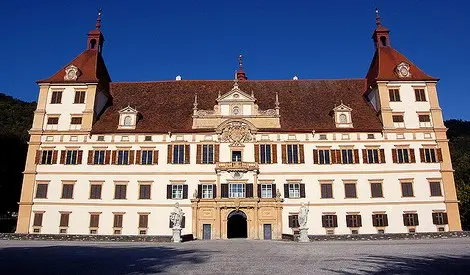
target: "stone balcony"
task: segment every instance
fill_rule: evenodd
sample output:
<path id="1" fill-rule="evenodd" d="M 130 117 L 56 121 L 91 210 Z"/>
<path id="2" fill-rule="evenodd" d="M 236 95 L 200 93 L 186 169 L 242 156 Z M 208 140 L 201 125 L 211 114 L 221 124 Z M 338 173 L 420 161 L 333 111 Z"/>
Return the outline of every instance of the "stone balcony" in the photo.
<path id="1" fill-rule="evenodd" d="M 259 171 L 259 166 L 257 162 L 244 162 L 238 161 L 240 162 L 217 162 L 216 165 L 216 171 L 239 172 L 258 171 Z"/>

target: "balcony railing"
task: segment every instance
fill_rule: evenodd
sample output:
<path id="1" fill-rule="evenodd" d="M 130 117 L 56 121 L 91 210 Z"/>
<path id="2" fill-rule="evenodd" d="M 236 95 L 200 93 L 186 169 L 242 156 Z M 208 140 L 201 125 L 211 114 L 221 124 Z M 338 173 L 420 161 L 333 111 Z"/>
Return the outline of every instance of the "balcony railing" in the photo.
<path id="1" fill-rule="evenodd" d="M 254 162 L 217 162 L 216 165 L 216 170 L 221 171 L 255 171 L 259 170 L 259 166 L 258 163 Z"/>

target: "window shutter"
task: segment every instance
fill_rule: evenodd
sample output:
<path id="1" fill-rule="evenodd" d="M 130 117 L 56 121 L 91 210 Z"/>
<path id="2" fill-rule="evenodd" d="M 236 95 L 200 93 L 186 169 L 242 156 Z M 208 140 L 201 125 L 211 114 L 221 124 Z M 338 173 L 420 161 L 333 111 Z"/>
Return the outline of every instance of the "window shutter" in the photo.
<path id="1" fill-rule="evenodd" d="M 362 153 L 363 163 L 366 164 L 368 163 L 367 149 L 362 149 Z"/>
<path id="2" fill-rule="evenodd" d="M 373 214 L 372 217 L 372 222 L 374 227 L 377 227 L 378 226 L 377 221 L 377 215 Z"/>
<path id="3" fill-rule="evenodd" d="M 260 146 L 259 144 L 255 144 L 254 147 L 254 154 L 255 162 L 259 163 L 260 161 Z"/>
<path id="4" fill-rule="evenodd" d="M 414 225 L 416 226 L 420 225 L 419 224 L 418 214 L 413 214 Z"/>
<path id="5" fill-rule="evenodd" d="M 286 153 L 287 149 L 286 144 L 282 144 L 281 147 L 281 151 L 282 163 L 285 164 L 287 163 Z"/>
<path id="6" fill-rule="evenodd" d="M 331 163 L 334 164 L 338 163 L 337 162 L 336 158 L 336 154 L 335 151 L 337 150 L 330 150 L 331 159 Z"/>
<path id="7" fill-rule="evenodd" d="M 66 152 L 65 150 L 61 150 L 61 153 L 60 164 L 65 164 L 65 160 Z"/>
<path id="8" fill-rule="evenodd" d="M 171 199 L 172 197 L 172 185 L 167 185 L 167 199 Z"/>
<path id="9" fill-rule="evenodd" d="M 53 151 L 52 164 L 57 164 L 58 154 L 58 150 L 55 150 Z"/>
<path id="10" fill-rule="evenodd" d="M 36 153 L 35 160 L 35 164 L 39 164 L 41 160 L 42 151 L 41 150 L 37 150 Z"/>
<path id="11" fill-rule="evenodd" d="M 362 216 L 360 215 L 358 215 L 358 227 L 362 227 Z"/>
<path id="12" fill-rule="evenodd" d="M 214 161 L 215 163 L 219 162 L 219 156 L 220 146 L 221 145 L 218 144 L 214 145 Z"/>
<path id="13" fill-rule="evenodd" d="M 318 164 L 319 163 L 318 156 L 318 150 L 314 149 L 313 152 L 313 162 L 314 164 Z"/>
<path id="14" fill-rule="evenodd" d="M 436 151 L 438 161 L 441 162 L 443 161 L 442 150 L 441 148 L 437 148 Z"/>
<path id="15" fill-rule="evenodd" d="M 300 154 L 299 160 L 301 164 L 305 163 L 304 149 L 304 145 L 302 144 L 300 144 L 299 147 L 299 156 Z"/>
<path id="16" fill-rule="evenodd" d="M 392 149 L 392 157 L 393 163 L 397 163 L 398 162 L 397 157 L 397 149 Z"/>
<path id="17" fill-rule="evenodd" d="M 272 184 L 272 198 L 276 198 L 276 194 L 277 192 L 276 188 L 276 184 Z"/>
<path id="18" fill-rule="evenodd" d="M 188 185 L 183 185 L 183 199 L 188 199 Z"/>
<path id="19" fill-rule="evenodd" d="M 322 215 L 322 227 L 326 228 L 327 226 L 327 219 L 326 215 Z"/>
<path id="20" fill-rule="evenodd" d="M 432 213 L 432 217 L 433 223 L 434 225 L 438 225 L 438 221 L 437 214 L 439 213 Z"/>
<path id="21" fill-rule="evenodd" d="M 294 216 L 290 215 L 289 214 L 288 219 L 289 228 L 293 228 L 294 227 L 293 224 L 293 217 Z"/>
<path id="22" fill-rule="evenodd" d="M 420 162 L 425 162 L 425 155 L 424 148 L 419 148 L 420 156 Z"/>
<path id="23" fill-rule="evenodd" d="M 387 214 L 383 214 L 384 224 L 384 226 L 388 226 L 388 218 Z"/>
<path id="24" fill-rule="evenodd" d="M 246 197 L 249 198 L 253 198 L 253 185 L 251 182 L 250 184 L 246 184 Z"/>
<path id="25" fill-rule="evenodd" d="M 141 153 L 143 152 L 140 150 L 136 150 L 136 157 L 135 164 L 142 164 Z"/>
<path id="26" fill-rule="evenodd" d="M 360 164 L 359 155 L 359 151 L 358 149 L 354 149 L 353 151 L 354 155 L 354 163 L 358 164 L 359 162 Z"/>
<path id="27" fill-rule="evenodd" d="M 300 196 L 301 198 L 305 198 L 306 197 L 305 194 L 306 196 L 305 191 L 305 184 L 300 184 Z"/>
<path id="28" fill-rule="evenodd" d="M 200 199 L 202 198 L 202 186 L 200 183 L 198 186 L 198 191 L 197 198 Z"/>
<path id="29" fill-rule="evenodd" d="M 185 146 L 185 164 L 189 164 L 190 162 L 190 146 L 191 145 L 187 144 Z"/>
<path id="30" fill-rule="evenodd" d="M 443 213 L 443 224 L 448 224 L 448 218 L 447 213 Z"/>
<path id="31" fill-rule="evenodd" d="M 284 198 L 289 198 L 289 184 L 284 184 Z"/>
<path id="32" fill-rule="evenodd" d="M 273 163 L 275 164 L 278 163 L 277 156 L 277 146 L 276 144 L 272 144 L 271 146 L 272 162 Z"/>
<path id="33" fill-rule="evenodd" d="M 228 198 L 228 184 L 221 184 L 221 197 L 224 198 Z"/>
<path id="34" fill-rule="evenodd" d="M 77 159 L 77 164 L 82 164 L 83 154 L 83 150 L 78 150 Z"/>
<path id="35" fill-rule="evenodd" d="M 412 163 L 416 163 L 415 154 L 415 150 L 412 148 L 409 149 L 410 155 L 410 162 Z"/>
<path id="36" fill-rule="evenodd" d="M 404 226 L 408 226 L 407 217 L 406 219 L 407 214 L 403 214 L 403 222 Z"/>
<path id="37" fill-rule="evenodd" d="M 257 188 L 257 194 L 258 198 L 261 198 L 261 185 L 262 184 L 258 183 Z"/>
<path id="38" fill-rule="evenodd" d="M 333 215 L 333 227 L 338 227 L 337 220 L 337 215 Z"/>
<path id="39" fill-rule="evenodd" d="M 170 164 L 172 163 L 173 150 L 171 149 L 173 149 L 171 144 L 168 144 L 167 149 L 167 163 Z"/>
<path id="40" fill-rule="evenodd" d="M 117 152 L 118 151 L 114 150 L 112 152 L 111 160 L 111 164 L 116 164 L 117 159 L 116 155 L 117 157 Z"/>
<path id="41" fill-rule="evenodd" d="M 91 165 L 92 163 L 93 165 L 93 155 L 94 151 L 93 150 L 89 150 L 88 153 L 87 164 Z"/>
<path id="42" fill-rule="evenodd" d="M 213 191 L 212 198 L 216 198 L 217 196 L 217 185 L 215 184 L 213 184 Z"/>
<path id="43" fill-rule="evenodd" d="M 197 146 L 196 159 L 196 164 L 201 164 L 202 162 L 202 145 L 198 144 Z"/>
<path id="44" fill-rule="evenodd" d="M 111 150 L 106 150 L 105 155 L 105 164 L 110 164 L 111 152 Z"/>
<path id="45" fill-rule="evenodd" d="M 341 150 L 335 150 L 337 163 L 342 163 L 340 164 L 344 163 L 342 161 Z"/>
<path id="46" fill-rule="evenodd" d="M 158 164 L 159 151 L 158 150 L 154 150 L 153 153 L 153 164 Z"/>
<path id="47" fill-rule="evenodd" d="M 135 162 L 135 157 L 134 159 L 135 153 L 135 151 L 134 150 L 130 150 L 129 153 L 129 164 L 134 164 Z"/>
<path id="48" fill-rule="evenodd" d="M 380 161 L 381 163 L 385 163 L 386 162 L 385 158 L 385 154 L 384 149 L 380 149 Z"/>
<path id="49" fill-rule="evenodd" d="M 347 227 L 352 227 L 352 215 L 346 215 L 346 219 Z"/>

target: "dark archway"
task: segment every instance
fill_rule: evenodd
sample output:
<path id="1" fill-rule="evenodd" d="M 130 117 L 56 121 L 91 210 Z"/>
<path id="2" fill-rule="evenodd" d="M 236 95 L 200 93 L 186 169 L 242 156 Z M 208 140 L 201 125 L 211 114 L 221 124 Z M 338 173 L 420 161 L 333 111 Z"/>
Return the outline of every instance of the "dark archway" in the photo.
<path id="1" fill-rule="evenodd" d="M 247 218 L 245 213 L 241 211 L 233 211 L 228 215 L 227 224 L 227 238 L 247 238 Z"/>

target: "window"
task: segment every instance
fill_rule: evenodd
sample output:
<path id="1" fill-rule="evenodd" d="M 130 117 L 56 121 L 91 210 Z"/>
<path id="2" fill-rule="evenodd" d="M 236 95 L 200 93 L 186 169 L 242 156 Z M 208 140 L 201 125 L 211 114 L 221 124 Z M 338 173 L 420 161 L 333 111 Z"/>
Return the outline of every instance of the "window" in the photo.
<path id="1" fill-rule="evenodd" d="M 431 196 L 442 196 L 441 186 L 440 182 L 430 182 L 430 190 Z"/>
<path id="2" fill-rule="evenodd" d="M 380 163 L 379 153 L 379 149 L 367 149 L 367 163 Z"/>
<path id="3" fill-rule="evenodd" d="M 124 119 L 124 124 L 125 126 L 129 126 L 132 125 L 132 120 L 131 116 L 126 116 Z"/>
<path id="4" fill-rule="evenodd" d="M 242 152 L 240 151 L 232 151 L 232 161 L 234 162 L 238 162 L 242 161 Z"/>
<path id="5" fill-rule="evenodd" d="M 150 199 L 151 197 L 151 185 L 149 184 L 141 184 L 139 188 L 139 199 Z"/>
<path id="6" fill-rule="evenodd" d="M 373 226 L 376 227 L 384 227 L 388 226 L 388 221 L 387 214 L 373 214 L 372 217 Z"/>
<path id="7" fill-rule="evenodd" d="M 322 226 L 325 228 L 333 228 L 338 226 L 337 223 L 337 215 L 322 215 Z"/>
<path id="8" fill-rule="evenodd" d="M 395 164 L 396 163 L 413 163 L 415 162 L 414 155 L 414 149 L 406 148 L 400 148 L 396 149 L 393 149 L 392 151 Z"/>
<path id="9" fill-rule="evenodd" d="M 356 185 L 355 183 L 346 183 L 345 185 L 344 183 L 345 193 L 345 198 L 357 198 Z"/>
<path id="10" fill-rule="evenodd" d="M 78 163 L 78 150 L 68 150 L 66 151 L 66 155 L 65 164 L 68 165 L 74 165 Z"/>
<path id="11" fill-rule="evenodd" d="M 145 165 L 149 165 L 153 164 L 153 150 L 142 150 L 141 153 L 141 164 Z"/>
<path id="12" fill-rule="evenodd" d="M 433 224 L 438 225 L 443 225 L 448 224 L 448 220 L 447 213 L 441 212 L 434 212 L 436 213 L 432 213 Z"/>
<path id="13" fill-rule="evenodd" d="M 361 227 L 362 225 L 361 215 L 355 214 L 353 215 L 346 215 L 346 219 L 347 227 L 353 227 L 353 228 L 357 227 Z"/>
<path id="14" fill-rule="evenodd" d="M 415 89 L 415 95 L 416 101 L 426 101 L 425 90 L 423 89 Z"/>
<path id="15" fill-rule="evenodd" d="M 70 213 L 61 213 L 59 226 L 62 227 L 68 227 L 69 225 L 69 217 Z"/>
<path id="16" fill-rule="evenodd" d="M 37 184 L 36 194 L 35 198 L 40 199 L 46 199 L 47 197 L 48 184 Z"/>
<path id="17" fill-rule="evenodd" d="M 139 228 L 148 228 L 148 216 L 150 215 L 146 214 L 139 214 Z"/>
<path id="18" fill-rule="evenodd" d="M 373 134 L 367 134 L 367 139 L 375 139 L 375 135 Z"/>
<path id="19" fill-rule="evenodd" d="M 40 151 L 42 152 L 41 160 L 40 164 L 53 164 L 53 155 L 54 151 L 52 150 L 44 150 Z"/>
<path id="20" fill-rule="evenodd" d="M 405 127 L 404 124 L 404 117 L 401 113 L 400 115 L 392 115 L 392 119 L 395 127 L 399 128 L 403 128 Z"/>
<path id="21" fill-rule="evenodd" d="M 299 160 L 299 154 L 298 145 L 296 144 L 288 144 L 287 147 L 287 163 L 291 164 L 294 163 L 300 163 Z"/>
<path id="22" fill-rule="evenodd" d="M 123 214 L 114 214 L 114 218 L 113 225 L 114 228 L 122 228 L 123 220 Z"/>
<path id="23" fill-rule="evenodd" d="M 174 184 L 176 185 L 172 185 L 172 199 L 183 199 L 183 185 L 177 184 L 179 185 Z"/>
<path id="24" fill-rule="evenodd" d="M 74 103 L 76 104 L 80 104 L 85 103 L 85 98 L 86 92 L 84 91 L 76 91 L 75 94 Z"/>
<path id="25" fill-rule="evenodd" d="M 212 199 L 214 197 L 213 192 L 213 185 L 211 184 L 203 184 L 202 187 L 202 198 L 205 199 Z"/>
<path id="26" fill-rule="evenodd" d="M 82 123 L 82 117 L 72 117 L 71 120 L 71 124 L 74 125 L 81 125 Z"/>
<path id="27" fill-rule="evenodd" d="M 126 199 L 126 197 L 127 185 L 123 184 L 116 184 L 115 187 L 115 192 L 114 199 Z"/>
<path id="28" fill-rule="evenodd" d="M 327 135 L 325 134 L 320 134 L 319 136 L 319 140 L 327 140 Z"/>
<path id="29" fill-rule="evenodd" d="M 232 198 L 244 198 L 245 196 L 245 184 L 229 184 L 229 197 Z"/>
<path id="30" fill-rule="evenodd" d="M 434 163 L 438 162 L 438 159 L 436 155 L 436 148 L 422 148 L 421 147 L 420 152 L 421 161 L 427 163 Z"/>
<path id="31" fill-rule="evenodd" d="M 345 164 L 353 164 L 354 162 L 353 154 L 353 150 L 351 149 L 343 149 L 341 150 L 342 158 L 342 163 Z"/>
<path id="32" fill-rule="evenodd" d="M 98 214 L 90 214 L 90 223 L 89 227 L 94 228 L 100 227 L 99 226 L 99 219 L 100 215 Z"/>
<path id="33" fill-rule="evenodd" d="M 97 139 L 97 141 L 104 141 L 105 139 L 105 137 L 103 136 L 98 136 Z"/>
<path id="34" fill-rule="evenodd" d="M 423 115 L 418 115 L 419 121 L 419 126 L 422 127 L 429 127 L 433 126 L 431 124 L 431 119 L 429 114 L 421 114 Z"/>
<path id="35" fill-rule="evenodd" d="M 270 144 L 261 144 L 260 147 L 260 163 L 263 164 L 268 164 L 272 163 L 272 149 L 273 149 Z"/>
<path id="36" fill-rule="evenodd" d="M 397 102 L 401 101 L 400 98 L 400 96 L 399 89 L 390 89 L 389 91 L 390 101 L 393 102 Z"/>
<path id="37" fill-rule="evenodd" d="M 61 103 L 62 95 L 62 91 L 53 91 L 52 94 L 51 100 L 51 104 L 59 104 Z"/>
<path id="38" fill-rule="evenodd" d="M 152 136 L 145 136 L 144 141 L 152 141 Z"/>
<path id="39" fill-rule="evenodd" d="M 118 150 L 117 153 L 117 164 L 120 165 L 128 165 L 129 163 L 129 151 L 127 150 Z"/>
<path id="40" fill-rule="evenodd" d="M 289 228 L 299 228 L 300 226 L 299 227 L 298 215 L 296 214 L 292 214 L 288 216 Z"/>
<path id="41" fill-rule="evenodd" d="M 322 183 L 321 186 L 321 198 L 333 198 L 333 193 L 332 184 L 330 183 Z"/>
<path id="42" fill-rule="evenodd" d="M 261 198 L 272 198 L 273 196 L 272 184 L 261 184 Z"/>
<path id="43" fill-rule="evenodd" d="M 402 182 L 401 185 L 402 193 L 402 197 L 412 197 L 414 196 L 413 191 L 413 186 L 411 182 Z"/>
<path id="44" fill-rule="evenodd" d="M 405 226 L 417 226 L 419 225 L 418 214 L 416 213 L 407 213 L 403 214 L 403 221 Z"/>
<path id="45" fill-rule="evenodd" d="M 185 162 L 185 145 L 173 145 L 173 164 L 184 164 Z"/>
<path id="46" fill-rule="evenodd" d="M 297 184 L 289 184 L 289 198 L 300 198 L 300 184 L 296 183 Z"/>
<path id="47" fill-rule="evenodd" d="M 319 164 L 331 164 L 330 157 L 330 150 L 318 150 L 319 160 Z"/>
<path id="48" fill-rule="evenodd" d="M 339 119 L 339 123 L 347 123 L 347 118 L 346 114 L 340 114 Z"/>
<path id="49" fill-rule="evenodd" d="M 214 162 L 214 145 L 202 145 L 202 163 L 205 164 L 213 164 Z"/>
<path id="50" fill-rule="evenodd" d="M 42 225 L 43 217 L 43 213 L 34 213 L 33 227 L 34 226 L 41 227 Z"/>
<path id="51" fill-rule="evenodd" d="M 59 117 L 48 117 L 47 124 L 50 125 L 57 125 L 59 120 Z"/>
<path id="52" fill-rule="evenodd" d="M 61 198 L 64 199 L 71 199 L 73 198 L 73 194 L 74 184 L 63 184 L 62 187 L 62 194 Z"/>
<path id="53" fill-rule="evenodd" d="M 374 198 L 382 198 L 383 196 L 382 183 L 378 182 L 374 182 L 370 184 L 371 186 L 371 197 Z"/>
<path id="54" fill-rule="evenodd" d="M 91 184 L 90 187 L 90 199 L 101 199 L 102 184 Z"/>
<path id="55" fill-rule="evenodd" d="M 93 164 L 105 164 L 105 150 L 96 150 L 94 151 Z"/>

